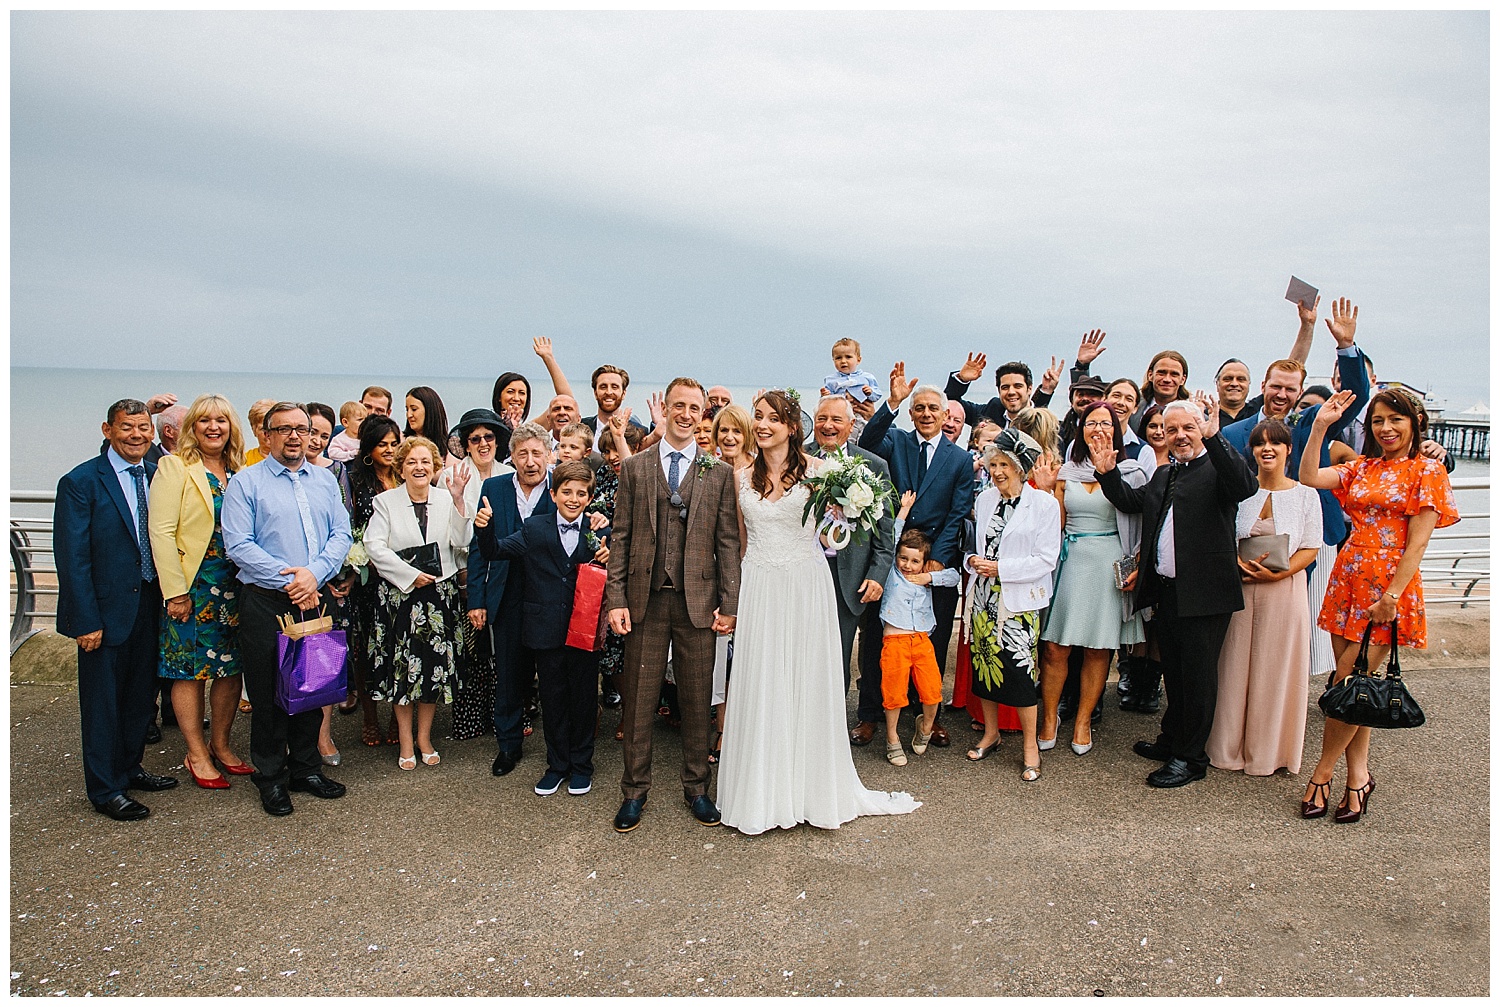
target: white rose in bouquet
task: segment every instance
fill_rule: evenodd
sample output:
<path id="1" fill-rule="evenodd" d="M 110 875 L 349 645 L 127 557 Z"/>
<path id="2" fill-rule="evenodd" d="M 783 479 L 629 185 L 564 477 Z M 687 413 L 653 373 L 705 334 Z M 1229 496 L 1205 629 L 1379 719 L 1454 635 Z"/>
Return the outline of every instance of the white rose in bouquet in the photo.
<path id="1" fill-rule="evenodd" d="M 361 541 L 355 541 L 351 546 L 347 554 L 346 559 L 347 564 L 353 567 L 363 567 L 369 563 L 369 556 L 365 547 Z"/>
<path id="2" fill-rule="evenodd" d="M 856 519 L 874 503 L 875 491 L 867 484 L 861 481 L 853 483 L 849 487 L 846 494 L 847 504 L 844 509 L 846 516 L 852 519 Z"/>

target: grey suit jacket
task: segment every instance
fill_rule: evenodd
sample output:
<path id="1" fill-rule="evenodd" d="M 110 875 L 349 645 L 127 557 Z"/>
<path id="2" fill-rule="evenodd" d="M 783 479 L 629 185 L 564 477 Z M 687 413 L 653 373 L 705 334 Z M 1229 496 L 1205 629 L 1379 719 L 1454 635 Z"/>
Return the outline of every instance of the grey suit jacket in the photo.
<path id="1" fill-rule="evenodd" d="M 834 566 L 836 588 L 850 612 L 861 614 L 866 604 L 860 601 L 860 585 L 867 579 L 883 585 L 893 563 L 895 550 L 894 511 L 888 507 L 878 524 L 875 532 L 862 542 L 856 540 L 838 553 Z M 845 450 L 861 459 L 888 483 L 891 479 L 888 464 L 872 452 L 857 446 L 851 441 L 845 444 Z M 824 457 L 815 442 L 808 445 L 809 452 L 818 457 Z"/>

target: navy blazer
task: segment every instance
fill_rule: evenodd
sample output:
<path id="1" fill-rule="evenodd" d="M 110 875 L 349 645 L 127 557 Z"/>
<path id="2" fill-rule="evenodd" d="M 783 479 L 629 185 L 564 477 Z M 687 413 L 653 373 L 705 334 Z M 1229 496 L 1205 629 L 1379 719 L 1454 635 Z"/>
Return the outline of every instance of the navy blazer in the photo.
<path id="1" fill-rule="evenodd" d="M 557 512 L 542 514 L 538 512 L 523 522 L 520 530 L 492 544 L 491 553 L 495 559 L 522 561 L 525 577 L 522 595 L 522 644 L 533 651 L 564 647 L 572 613 L 578 566 L 590 562 L 598 547 L 588 545 L 587 538 L 591 531 L 587 512 L 579 517 L 582 525 L 577 546 L 571 555 L 564 552 L 557 524 Z M 592 533 L 601 538 L 609 534 L 606 528 Z"/>
<path id="2" fill-rule="evenodd" d="M 917 498 L 904 527 L 919 529 L 932 540 L 931 558 L 948 567 L 957 567 L 961 557 L 961 537 L 964 520 L 973 508 L 976 488 L 972 456 L 940 435 L 936 451 L 924 477 L 918 486 L 919 442 L 915 432 L 891 428 L 895 417 L 887 402 L 882 404 L 865 426 L 858 445 L 875 453 L 889 464 L 892 481 L 898 493 L 915 489 Z"/>
<path id="3" fill-rule="evenodd" d="M 490 558 L 495 542 L 520 530 L 522 522 L 515 498 L 514 473 L 505 473 L 485 480 L 481 488 L 481 500 L 489 499 L 493 518 L 485 528 L 476 529 L 469 549 L 467 582 L 468 610 L 485 609 L 489 623 L 494 623 L 504 597 L 510 566 L 509 560 Z M 532 516 L 555 513 L 555 506 L 548 492 L 544 489 Z M 490 553 L 485 552 L 487 540 Z"/>
<path id="4" fill-rule="evenodd" d="M 75 638 L 102 629 L 104 646 L 121 645 L 129 638 L 139 613 L 142 584 L 140 548 L 131 512 L 113 468 L 106 455 L 99 455 L 75 467 L 58 482 L 54 514 L 53 548 L 59 587 L 56 621 L 57 632 Z M 144 462 L 148 484 L 157 471 L 155 463 Z"/>
<path id="5" fill-rule="evenodd" d="M 1330 444 L 1365 408 L 1371 392 L 1363 354 L 1351 356 L 1337 356 L 1337 365 L 1342 388 L 1355 393 L 1355 400 L 1336 424 L 1329 429 L 1321 446 L 1319 467 L 1331 467 Z M 1287 474 L 1296 480 L 1302 455 L 1309 441 L 1318 409 L 1310 408 L 1287 416 L 1284 420 L 1293 433 L 1293 442 L 1287 464 Z M 1323 541 L 1331 546 L 1340 543 L 1347 534 L 1343 512 L 1331 490 L 1319 490 L 1323 521 Z M 1258 411 L 1220 430 L 1224 437 L 1244 458 L 1254 473 L 1258 468 L 1248 444 L 1250 435 L 1262 417 Z"/>

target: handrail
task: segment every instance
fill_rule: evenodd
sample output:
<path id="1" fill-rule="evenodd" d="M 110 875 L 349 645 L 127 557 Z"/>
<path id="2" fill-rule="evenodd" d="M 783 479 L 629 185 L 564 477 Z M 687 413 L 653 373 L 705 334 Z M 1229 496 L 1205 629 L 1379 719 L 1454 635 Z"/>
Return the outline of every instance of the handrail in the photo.
<path id="1" fill-rule="evenodd" d="M 10 519 L 10 554 L 12 575 L 15 581 L 10 636 L 11 654 L 36 631 L 35 621 L 55 618 L 55 613 L 37 609 L 37 599 L 58 595 L 57 588 L 38 584 L 36 574 L 55 574 L 55 566 L 50 563 L 52 522 L 50 514 L 44 517 L 20 517 L 12 515 Z M 1470 604 L 1489 604 L 1489 594 L 1475 596 L 1472 591 L 1481 583 L 1488 586 L 1490 580 L 1488 538 L 1487 532 L 1464 533 L 1461 526 L 1455 530 L 1434 533 L 1433 540 L 1479 540 L 1485 543 L 1483 548 L 1429 550 L 1424 556 L 1420 574 L 1426 582 L 1454 586 L 1465 585 L 1462 595 L 1443 595 L 1424 599 L 1428 605 L 1457 604 L 1466 609 Z M 55 503 L 55 492 L 40 490 L 13 490 L 10 495 L 11 504 L 48 505 Z M 1489 490 L 1489 477 L 1465 477 L 1451 480 L 1453 491 Z M 1459 515 L 1467 519 L 1489 519 L 1488 512 Z M 1459 566 L 1483 561 L 1484 567 Z"/>

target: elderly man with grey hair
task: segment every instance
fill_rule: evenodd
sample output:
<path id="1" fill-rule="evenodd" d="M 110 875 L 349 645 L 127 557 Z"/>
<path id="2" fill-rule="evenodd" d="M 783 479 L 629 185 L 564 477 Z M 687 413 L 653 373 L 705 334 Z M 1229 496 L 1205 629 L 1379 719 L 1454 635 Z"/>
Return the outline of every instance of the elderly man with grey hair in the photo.
<path id="1" fill-rule="evenodd" d="M 156 416 L 156 423 L 158 434 L 158 439 L 164 453 L 170 454 L 175 451 L 183 419 L 187 413 L 187 407 L 180 404 L 174 404 L 165 409 Z"/>
<path id="2" fill-rule="evenodd" d="M 477 527 L 469 550 L 467 584 L 469 621 L 476 632 L 489 632 L 494 656 L 495 690 L 493 712 L 498 751 L 491 770 L 496 777 L 510 773 L 522 756 L 524 693 L 535 671 L 535 656 L 521 644 L 522 600 L 524 573 L 522 564 L 506 560 L 485 560 L 479 537 L 487 534 L 496 542 L 520 530 L 523 522 L 534 514 L 554 513 L 556 508 L 548 492 L 548 471 L 552 445 L 550 432 L 534 421 L 519 424 L 510 437 L 510 460 L 514 471 L 486 478 L 481 488 L 480 510 L 489 512 L 486 527 Z"/>
<path id="3" fill-rule="evenodd" d="M 972 459 L 968 452 L 947 439 L 941 432 L 949 401 L 941 389 L 906 378 L 904 362 L 897 362 L 891 371 L 889 397 L 877 409 L 860 436 L 859 445 L 883 458 L 890 466 L 892 481 L 898 493 L 913 491 L 917 498 L 904 527 L 919 529 L 932 543 L 929 569 L 958 568 L 962 558 L 961 539 L 964 521 L 973 507 L 976 487 Z M 936 625 L 931 635 L 940 670 L 945 666 L 958 600 L 958 588 L 932 587 L 932 599 Z M 909 398 L 914 432 L 894 429 L 895 409 Z M 940 723 L 934 727 L 931 744 L 946 748 L 950 743 L 947 730 Z"/>
<path id="4" fill-rule="evenodd" d="M 889 508 L 877 525 L 875 532 L 863 541 L 854 541 L 827 560 L 835 585 L 843 661 L 845 695 L 850 685 L 850 667 L 856 630 L 860 634 L 858 722 L 851 732 L 851 744 L 868 745 L 878 723 L 883 723 L 880 660 L 882 633 L 878 605 L 894 556 L 894 518 Z M 877 455 L 849 442 L 856 418 L 848 397 L 828 394 L 819 401 L 813 420 L 813 443 L 808 452 L 822 458 L 856 457 L 886 481 L 890 480 L 889 466 Z"/>
<path id="5" fill-rule="evenodd" d="M 1142 537 L 1134 602 L 1137 613 L 1153 606 L 1168 704 L 1157 740 L 1136 742 L 1135 753 L 1164 764 L 1146 778 L 1149 786 L 1174 788 L 1204 778 L 1209 761 L 1205 748 L 1215 714 L 1219 655 L 1232 613 L 1244 607 L 1236 548 L 1236 519 L 1239 502 L 1253 495 L 1258 488 L 1255 476 L 1219 430 L 1218 401 L 1200 392 L 1193 401 L 1173 400 L 1163 408 L 1171 464 L 1159 467 L 1144 487 L 1132 487 L 1121 479 L 1112 445 L 1090 443 L 1090 452 L 1102 493 L 1121 512 L 1142 514 Z"/>

